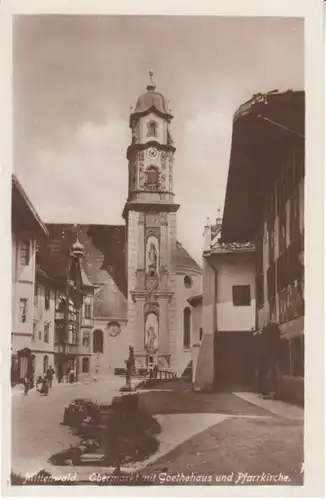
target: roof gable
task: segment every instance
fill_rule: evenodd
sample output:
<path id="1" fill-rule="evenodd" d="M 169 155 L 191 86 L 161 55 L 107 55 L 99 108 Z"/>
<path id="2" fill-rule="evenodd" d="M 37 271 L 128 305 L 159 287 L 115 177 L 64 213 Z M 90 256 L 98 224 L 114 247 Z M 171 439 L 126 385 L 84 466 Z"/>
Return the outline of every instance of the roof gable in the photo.
<path id="1" fill-rule="evenodd" d="M 176 241 L 176 248 L 173 254 L 173 266 L 177 271 L 184 270 L 193 270 L 201 274 L 202 270 L 195 260 L 191 256 L 179 241 Z"/>

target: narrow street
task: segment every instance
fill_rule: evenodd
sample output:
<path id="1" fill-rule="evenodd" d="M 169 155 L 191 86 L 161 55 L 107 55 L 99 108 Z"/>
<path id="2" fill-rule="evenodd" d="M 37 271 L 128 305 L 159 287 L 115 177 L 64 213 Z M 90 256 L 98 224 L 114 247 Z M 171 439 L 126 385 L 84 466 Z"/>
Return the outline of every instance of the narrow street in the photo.
<path id="1" fill-rule="evenodd" d="M 69 428 L 61 425 L 64 409 L 73 399 L 80 398 L 90 399 L 100 403 L 110 403 L 113 397 L 117 395 L 124 382 L 123 377 L 111 376 L 113 378 L 101 379 L 96 382 L 56 385 L 51 389 L 47 397 L 42 396 L 34 390 L 30 391 L 27 396 L 15 393 L 12 397 L 12 470 L 16 472 L 30 472 L 43 468 L 50 455 L 76 442 L 77 438 L 71 434 Z"/>

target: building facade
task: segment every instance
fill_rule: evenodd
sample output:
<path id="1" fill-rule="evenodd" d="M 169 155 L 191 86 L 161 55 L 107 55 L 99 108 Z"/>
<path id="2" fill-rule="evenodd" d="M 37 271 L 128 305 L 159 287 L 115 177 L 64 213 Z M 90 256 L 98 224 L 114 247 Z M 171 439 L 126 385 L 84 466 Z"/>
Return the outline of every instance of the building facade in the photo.
<path id="1" fill-rule="evenodd" d="M 36 271 L 34 295 L 33 313 L 33 331 L 31 344 L 31 348 L 34 355 L 34 372 L 36 377 L 44 374 L 50 366 L 54 367 L 54 350 L 55 328 L 55 312 L 57 292 L 57 287 L 54 281 L 43 271 L 38 267 L 36 258 Z"/>
<path id="2" fill-rule="evenodd" d="M 36 251 L 38 243 L 48 238 L 48 232 L 23 189 L 16 176 L 12 176 L 12 322 L 11 345 L 12 360 L 11 367 L 11 378 L 12 384 L 20 383 L 27 373 L 31 376 L 34 372 L 35 357 L 33 352 L 34 318 L 34 306 L 36 267 Z"/>
<path id="3" fill-rule="evenodd" d="M 202 323 L 203 333 L 195 362 L 194 385 L 195 389 L 251 389 L 254 381 L 253 362 L 253 331 L 255 327 L 256 308 L 255 273 L 255 246 L 251 243 L 222 243 L 221 238 L 222 219 L 218 218 L 215 225 L 207 224 L 204 229 L 203 276 L 202 309 Z"/>
<path id="4" fill-rule="evenodd" d="M 279 390 L 286 397 L 303 401 L 304 361 L 304 147 L 304 92 L 289 91 L 284 93 L 274 93 L 256 96 L 237 111 L 234 120 L 231 156 L 223 223 L 222 236 L 225 241 L 250 239 L 256 243 L 256 322 L 257 330 L 261 331 L 269 324 L 277 324 L 281 334 L 277 363 L 280 376 Z"/>

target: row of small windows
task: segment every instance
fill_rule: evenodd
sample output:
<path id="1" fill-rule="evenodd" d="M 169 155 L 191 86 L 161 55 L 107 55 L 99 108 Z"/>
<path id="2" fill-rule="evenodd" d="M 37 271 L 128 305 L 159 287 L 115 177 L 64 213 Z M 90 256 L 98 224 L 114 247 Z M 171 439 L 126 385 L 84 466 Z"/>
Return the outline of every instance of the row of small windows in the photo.
<path id="1" fill-rule="evenodd" d="M 44 296 L 44 304 L 45 310 L 49 310 L 50 308 L 51 291 L 50 289 L 46 287 L 45 289 Z M 36 307 L 38 306 L 39 296 L 39 292 L 40 292 L 38 284 L 36 282 L 34 292 L 34 306 Z"/>
<path id="2" fill-rule="evenodd" d="M 33 323 L 33 327 L 32 338 L 33 341 L 40 340 L 42 340 L 42 330 L 39 330 L 37 333 L 37 324 L 35 323 Z M 50 323 L 51 322 L 46 322 L 44 325 L 44 329 L 43 340 L 45 343 L 49 343 Z"/>
<path id="3" fill-rule="evenodd" d="M 20 323 L 26 323 L 28 318 L 28 299 L 26 298 L 21 298 L 19 304 L 19 315 Z M 46 295 L 45 300 L 45 309 L 49 309 L 49 304 L 50 300 Z M 37 305 L 35 302 L 34 303 L 34 305 Z"/>

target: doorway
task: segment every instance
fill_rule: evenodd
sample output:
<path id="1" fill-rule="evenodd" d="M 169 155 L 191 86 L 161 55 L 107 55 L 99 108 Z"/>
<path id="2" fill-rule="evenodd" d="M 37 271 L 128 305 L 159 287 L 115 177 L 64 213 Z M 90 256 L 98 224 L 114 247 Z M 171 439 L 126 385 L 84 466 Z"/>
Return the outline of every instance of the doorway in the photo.
<path id="1" fill-rule="evenodd" d="M 244 331 L 225 331 L 223 332 L 217 332 L 214 339 L 215 363 L 215 388 L 221 391 L 232 392 L 237 391 L 239 392 L 252 391 L 254 387 L 255 377 L 255 355 L 252 332 Z"/>

